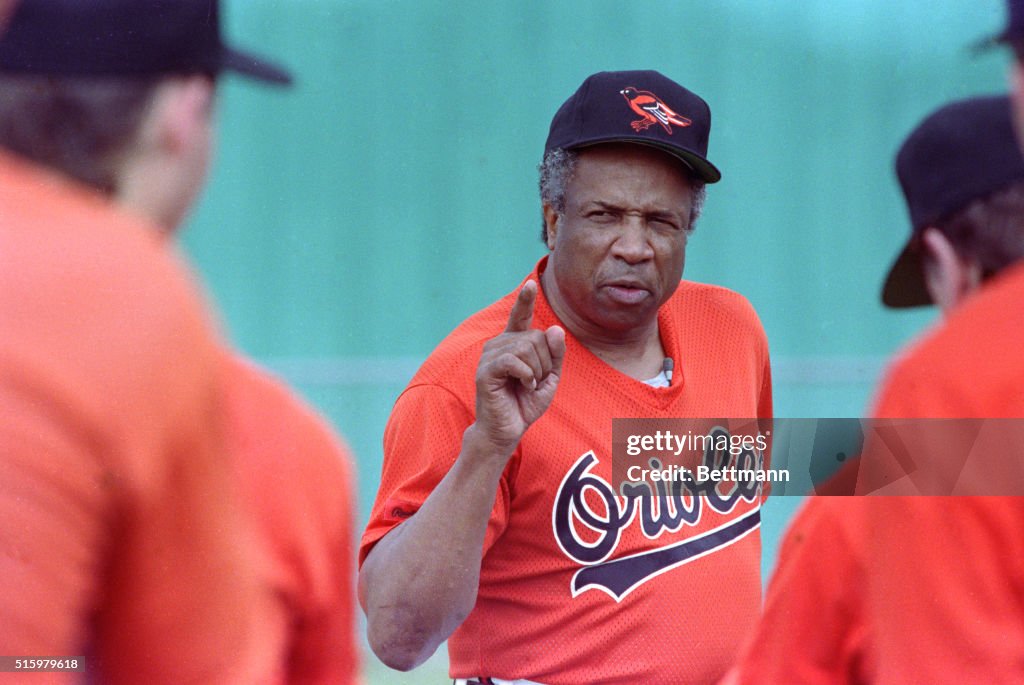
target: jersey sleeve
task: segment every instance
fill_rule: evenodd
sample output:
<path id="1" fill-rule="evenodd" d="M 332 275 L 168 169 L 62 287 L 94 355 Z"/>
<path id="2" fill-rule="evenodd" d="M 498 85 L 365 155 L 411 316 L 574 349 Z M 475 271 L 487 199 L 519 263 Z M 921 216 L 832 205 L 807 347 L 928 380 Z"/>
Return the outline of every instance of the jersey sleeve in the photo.
<path id="1" fill-rule="evenodd" d="M 474 419 L 468 407 L 450 391 L 434 385 L 417 385 L 409 388 L 398 399 L 385 430 L 384 441 L 384 454 L 381 483 L 359 550 L 360 566 L 375 544 L 392 529 L 415 514 L 451 468 L 461 451 L 463 435 Z M 491 512 L 485 536 L 483 551 L 485 555 L 507 524 L 510 500 L 507 468 L 501 478 L 494 506 Z"/>
<path id="2" fill-rule="evenodd" d="M 766 685 L 785 682 L 820 685 L 842 682 L 863 682 L 866 628 L 860 611 L 864 589 L 858 547 L 849 532 L 852 526 L 861 525 L 858 512 L 863 502 L 849 498 L 818 498 L 808 500 L 789 528 L 779 551 L 778 562 L 767 592 L 763 615 L 728 682 L 738 685 Z"/>

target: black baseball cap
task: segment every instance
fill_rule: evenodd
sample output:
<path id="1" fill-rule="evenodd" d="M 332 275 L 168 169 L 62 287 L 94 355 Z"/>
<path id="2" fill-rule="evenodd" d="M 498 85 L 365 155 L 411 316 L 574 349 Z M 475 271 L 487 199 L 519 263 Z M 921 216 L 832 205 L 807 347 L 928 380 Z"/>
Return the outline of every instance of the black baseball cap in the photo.
<path id="1" fill-rule="evenodd" d="M 889 307 L 900 308 L 931 304 L 932 300 L 925 285 L 919 241 L 922 232 L 978 199 L 985 197 L 1017 181 L 1024 180 L 1024 158 L 1019 149 L 1015 135 L 1009 98 L 1005 95 L 970 98 L 947 104 L 926 117 L 910 134 L 899 149 L 895 163 L 896 171 L 909 213 L 912 231 L 910 238 L 890 269 L 882 290 L 882 302 Z"/>
<path id="2" fill-rule="evenodd" d="M 705 183 L 715 183 L 721 179 L 721 172 L 706 158 L 711 121 L 710 108 L 703 99 L 655 70 L 601 72 L 589 76 L 569 99 L 559 108 L 552 121 L 545 147 L 545 154 L 554 149 L 576 149 L 603 143 L 621 142 L 642 144 L 660 149 L 680 159 Z"/>
<path id="3" fill-rule="evenodd" d="M 0 72 L 68 76 L 143 76 L 204 72 L 214 74 L 229 70 L 272 84 L 289 85 L 293 79 L 286 70 L 260 58 L 224 45 L 221 32 L 218 0 L 19 0 L 0 41 Z"/>

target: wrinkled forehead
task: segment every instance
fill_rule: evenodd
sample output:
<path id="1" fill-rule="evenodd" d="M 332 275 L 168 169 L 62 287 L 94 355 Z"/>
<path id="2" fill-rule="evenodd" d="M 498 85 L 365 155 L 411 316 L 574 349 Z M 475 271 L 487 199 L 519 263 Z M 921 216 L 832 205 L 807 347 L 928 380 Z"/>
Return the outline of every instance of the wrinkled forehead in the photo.
<path id="1" fill-rule="evenodd" d="M 622 206 L 639 207 L 688 211 L 692 200 L 693 179 L 683 163 L 669 154 L 647 146 L 617 143 L 599 145 L 579 149 L 577 163 L 566 189 L 566 202 L 577 205 L 587 202 L 604 202 Z"/>

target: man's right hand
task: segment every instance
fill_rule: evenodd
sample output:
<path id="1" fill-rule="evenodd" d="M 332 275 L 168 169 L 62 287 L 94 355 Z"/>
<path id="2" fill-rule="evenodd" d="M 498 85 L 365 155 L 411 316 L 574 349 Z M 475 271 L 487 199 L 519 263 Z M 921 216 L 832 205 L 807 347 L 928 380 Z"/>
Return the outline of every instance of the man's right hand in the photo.
<path id="1" fill-rule="evenodd" d="M 528 427 L 542 415 L 551 404 L 560 378 L 566 347 L 564 330 L 556 325 L 542 331 L 531 327 L 539 285 L 531 279 L 521 289 L 512 307 L 505 331 L 485 344 L 476 373 L 476 420 L 473 429 L 508 460 Z"/>
<path id="2" fill-rule="evenodd" d="M 476 421 L 465 431 L 459 457 L 416 512 L 380 540 L 367 556 L 360 572 L 359 596 L 367 615 L 367 633 L 372 650 L 387 666 L 406 671 L 421 664 L 461 625 L 476 604 L 484 539 L 505 466 L 528 427 L 545 412 L 553 399 L 561 373 L 566 346 L 564 329 L 554 325 L 545 331 L 530 328 L 539 286 L 535 281 L 528 281 L 517 295 L 505 331 L 485 344 L 476 373 Z"/>

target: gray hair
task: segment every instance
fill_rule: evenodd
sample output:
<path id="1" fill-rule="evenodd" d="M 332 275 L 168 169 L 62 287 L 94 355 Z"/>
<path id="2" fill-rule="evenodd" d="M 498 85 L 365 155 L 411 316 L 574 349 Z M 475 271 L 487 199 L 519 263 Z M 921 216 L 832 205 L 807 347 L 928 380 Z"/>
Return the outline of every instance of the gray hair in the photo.
<path id="1" fill-rule="evenodd" d="M 159 78 L 88 78 L 1 74 L 0 79 L 0 146 L 38 163 L 61 172 L 104 193 L 116 193 L 118 169 L 124 154 L 134 145 L 141 122 L 159 82 Z"/>
<path id="2" fill-rule="evenodd" d="M 539 167 L 539 188 L 542 205 L 549 204 L 561 216 L 565 211 L 567 186 L 575 170 L 579 157 L 578 151 L 555 148 L 546 153 Z M 686 230 L 689 236 L 695 229 L 697 220 L 701 214 L 706 196 L 706 184 L 690 174 L 690 182 L 692 190 L 690 220 Z M 547 243 L 547 226 L 542 213 L 542 229 L 541 236 L 543 243 Z"/>

